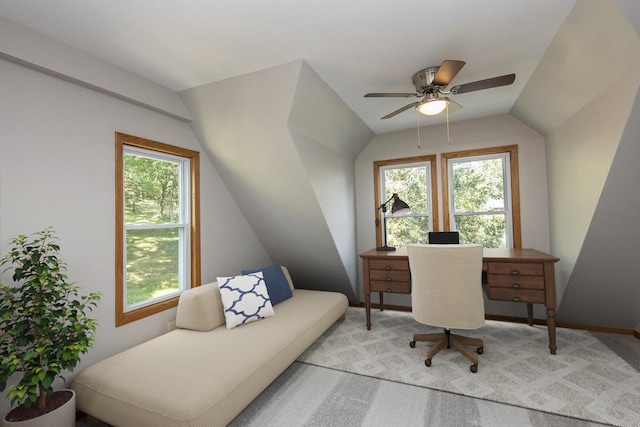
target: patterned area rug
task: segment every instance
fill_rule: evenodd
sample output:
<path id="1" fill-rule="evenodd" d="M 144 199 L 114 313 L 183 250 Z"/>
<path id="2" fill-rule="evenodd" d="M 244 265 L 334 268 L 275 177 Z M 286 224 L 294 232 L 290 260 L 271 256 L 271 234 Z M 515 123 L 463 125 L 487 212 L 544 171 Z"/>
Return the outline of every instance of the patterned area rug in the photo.
<path id="1" fill-rule="evenodd" d="M 423 363 L 430 343 L 417 343 L 413 349 L 408 345 L 414 333 L 435 333 L 442 329 L 422 325 L 414 320 L 410 313 L 372 310 L 372 330 L 366 330 L 364 309 L 349 307 L 345 321 L 336 323 L 297 360 L 302 362 L 335 369 L 464 395 L 617 426 L 640 426 L 640 373 L 613 352 L 588 332 L 561 328 L 557 329 L 557 355 L 549 355 L 547 327 L 489 321 L 480 329 L 472 331 L 455 331 L 467 336 L 481 338 L 484 342 L 484 352 L 480 357 L 478 373 L 470 373 L 471 362 L 453 349 L 442 349 L 432 360 L 432 366 L 428 368 Z"/>

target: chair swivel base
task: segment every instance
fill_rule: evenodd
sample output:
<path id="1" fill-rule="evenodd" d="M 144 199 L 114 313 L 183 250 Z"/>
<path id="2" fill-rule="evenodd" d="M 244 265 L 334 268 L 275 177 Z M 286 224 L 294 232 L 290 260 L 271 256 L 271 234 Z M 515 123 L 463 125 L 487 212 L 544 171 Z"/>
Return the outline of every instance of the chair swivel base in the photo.
<path id="1" fill-rule="evenodd" d="M 425 363 L 427 367 L 431 366 L 431 360 L 433 356 L 446 346 L 448 348 L 453 347 L 474 363 L 470 366 L 471 373 L 476 373 L 478 368 L 478 356 L 463 346 L 468 345 L 477 347 L 476 351 L 479 355 L 483 353 L 483 340 L 452 334 L 449 329 L 445 329 L 443 333 L 431 334 L 414 334 L 413 339 L 410 343 L 411 348 L 415 348 L 416 342 L 436 342 L 428 351 Z"/>

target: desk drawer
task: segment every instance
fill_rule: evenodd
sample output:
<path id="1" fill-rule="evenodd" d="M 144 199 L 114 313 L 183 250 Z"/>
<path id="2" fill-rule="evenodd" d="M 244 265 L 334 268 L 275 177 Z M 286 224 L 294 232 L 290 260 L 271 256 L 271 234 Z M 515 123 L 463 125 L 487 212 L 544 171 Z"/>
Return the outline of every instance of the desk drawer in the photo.
<path id="1" fill-rule="evenodd" d="M 409 265 L 408 260 L 383 260 L 371 259 L 369 262 L 369 270 L 400 270 L 409 271 Z"/>
<path id="2" fill-rule="evenodd" d="M 517 263 L 495 262 L 488 262 L 487 271 L 490 274 L 500 274 L 516 276 L 520 275 L 537 276 L 543 276 L 543 265 L 539 263 Z"/>
<path id="3" fill-rule="evenodd" d="M 524 289 L 515 290 L 515 289 L 488 286 L 488 297 L 493 300 L 510 301 L 532 303 L 545 303 L 544 294 L 544 290 Z"/>
<path id="4" fill-rule="evenodd" d="M 375 281 L 384 281 L 391 282 L 389 281 L 410 282 L 410 276 L 409 271 L 395 270 L 370 270 L 370 280 Z"/>
<path id="5" fill-rule="evenodd" d="M 488 277 L 488 285 L 494 287 L 499 287 L 517 289 L 537 289 L 544 290 L 544 278 L 541 276 L 531 276 L 511 275 L 489 274 Z"/>
<path id="6" fill-rule="evenodd" d="M 400 293 L 407 294 L 411 293 L 411 284 L 408 282 L 381 281 L 380 281 L 372 280 L 370 282 L 370 290 L 373 292 L 383 292 Z"/>

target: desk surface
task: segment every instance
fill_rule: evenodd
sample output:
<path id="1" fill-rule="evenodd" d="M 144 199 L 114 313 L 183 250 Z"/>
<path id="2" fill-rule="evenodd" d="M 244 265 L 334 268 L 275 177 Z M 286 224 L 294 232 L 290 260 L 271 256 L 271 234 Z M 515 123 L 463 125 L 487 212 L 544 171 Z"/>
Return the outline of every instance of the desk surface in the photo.
<path id="1" fill-rule="evenodd" d="M 483 250 L 483 261 L 506 261 L 511 260 L 519 262 L 556 262 L 560 259 L 553 256 L 537 250 L 528 248 L 524 249 L 485 248 Z M 360 258 L 378 258 L 387 259 L 391 257 L 407 257 L 407 248 L 403 247 L 393 251 L 379 251 L 373 249 L 360 254 Z"/>

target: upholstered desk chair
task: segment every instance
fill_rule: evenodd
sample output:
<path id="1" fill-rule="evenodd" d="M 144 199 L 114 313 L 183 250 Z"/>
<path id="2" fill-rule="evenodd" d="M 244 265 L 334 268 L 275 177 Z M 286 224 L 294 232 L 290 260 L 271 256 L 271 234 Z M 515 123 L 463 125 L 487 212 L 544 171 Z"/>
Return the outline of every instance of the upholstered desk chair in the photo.
<path id="1" fill-rule="evenodd" d="M 484 303 L 481 284 L 483 249 L 482 245 L 474 244 L 452 245 L 446 244 L 416 245 L 407 246 L 411 278 L 412 315 L 420 323 L 444 328 L 444 332 L 436 334 L 415 334 L 410 344 L 413 349 L 417 341 L 436 342 L 428 351 L 425 364 L 430 367 L 433 356 L 444 347 L 456 349 L 473 362 L 470 368 L 473 373 L 477 372 L 478 356 L 467 349 L 465 345 L 476 346 L 478 355 L 483 353 L 483 340 L 451 334 L 450 329 L 477 329 L 484 325 Z"/>

